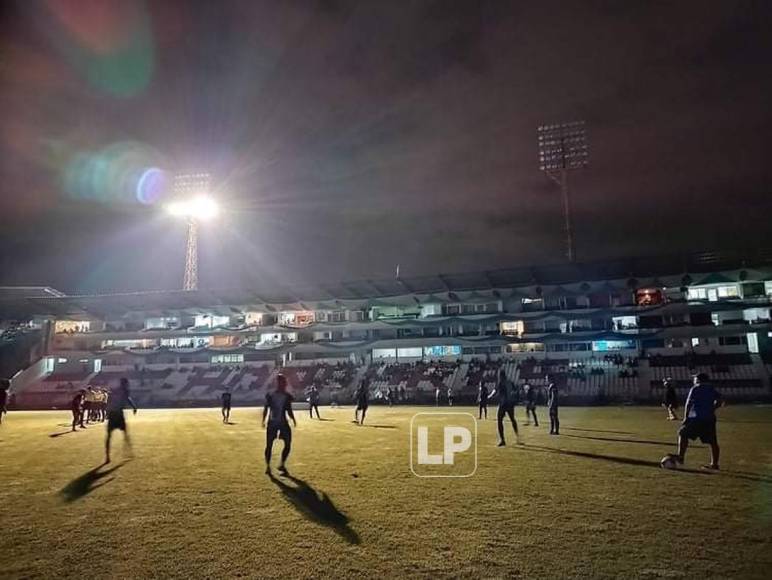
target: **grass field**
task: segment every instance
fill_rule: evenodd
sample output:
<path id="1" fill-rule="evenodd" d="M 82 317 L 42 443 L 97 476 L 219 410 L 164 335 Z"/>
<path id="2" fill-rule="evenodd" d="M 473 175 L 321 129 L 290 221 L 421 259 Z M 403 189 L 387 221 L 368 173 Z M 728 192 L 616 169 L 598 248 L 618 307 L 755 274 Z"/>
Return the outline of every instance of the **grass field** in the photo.
<path id="1" fill-rule="evenodd" d="M 480 422 L 478 469 L 473 477 L 461 479 L 417 479 L 409 468 L 409 424 L 414 412 L 433 409 L 371 407 L 368 427 L 351 424 L 352 409 L 321 409 L 328 421 L 312 421 L 301 412 L 289 463 L 292 478 L 265 476 L 262 455 L 264 440 L 257 409 L 234 409 L 231 425 L 222 425 L 218 409 L 144 410 L 128 418 L 135 458 L 124 462 L 118 433 L 112 465 L 102 467 L 104 426 L 67 434 L 67 412 L 12 412 L 0 427 L 0 578 L 284 577 L 324 577 L 679 578 L 769 578 L 772 561 L 772 407 L 730 407 L 720 410 L 721 473 L 703 473 L 697 468 L 709 458 L 705 446 L 691 448 L 685 471 L 660 470 L 658 460 L 672 449 L 676 424 L 665 421 L 661 408 L 563 408 L 560 437 L 549 437 L 547 429 L 522 426 L 523 409 L 517 409 L 526 445 L 496 448 L 495 421 Z"/>

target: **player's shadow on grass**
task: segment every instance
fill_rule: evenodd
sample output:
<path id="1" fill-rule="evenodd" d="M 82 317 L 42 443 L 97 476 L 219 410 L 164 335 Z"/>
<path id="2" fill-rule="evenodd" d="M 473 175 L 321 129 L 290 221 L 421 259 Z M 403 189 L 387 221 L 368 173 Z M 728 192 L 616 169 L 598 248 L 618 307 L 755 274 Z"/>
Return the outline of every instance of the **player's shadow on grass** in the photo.
<path id="1" fill-rule="evenodd" d="M 70 503 L 83 497 L 113 480 L 114 477 L 104 480 L 105 477 L 113 473 L 120 468 L 123 464 L 118 464 L 108 469 L 103 469 L 104 464 L 90 470 L 73 480 L 60 490 L 60 494 L 66 503 Z"/>
<path id="2" fill-rule="evenodd" d="M 363 427 L 382 429 L 396 429 L 396 426 L 390 425 L 370 424 L 364 424 Z"/>
<path id="3" fill-rule="evenodd" d="M 605 433 L 625 435 L 633 435 L 634 433 L 623 431 L 596 429 L 577 428 L 571 427 L 562 427 L 562 430 L 589 432 Z"/>
<path id="4" fill-rule="evenodd" d="M 270 479 L 282 492 L 291 504 L 308 519 L 319 523 L 332 529 L 350 544 L 360 544 L 360 539 L 358 535 L 349 525 L 349 518 L 337 508 L 326 493 L 317 491 L 302 479 L 290 475 L 286 477 L 295 485 L 290 485 L 277 478 L 271 472 Z"/>
<path id="5" fill-rule="evenodd" d="M 65 431 L 56 433 L 53 433 L 48 436 L 51 438 L 55 438 L 75 432 L 70 429 L 70 430 Z"/>
<path id="6" fill-rule="evenodd" d="M 659 461 L 646 460 L 634 458 L 606 455 L 602 454 L 561 449 L 531 445 L 526 445 L 522 449 L 532 450 L 575 457 L 592 459 L 621 464 L 656 468 L 661 469 Z M 680 467 L 678 471 L 701 474 L 704 475 L 710 475 L 708 472 Z"/>
<path id="7" fill-rule="evenodd" d="M 631 439 L 611 437 L 603 437 L 582 435 L 564 434 L 561 436 L 566 437 L 583 439 L 599 441 L 616 442 L 631 443 L 664 446 L 672 447 L 675 443 L 671 442 L 635 439 Z"/>
<path id="8" fill-rule="evenodd" d="M 238 425 L 238 423 L 236 422 L 228 421 L 223 424 L 230 425 Z"/>

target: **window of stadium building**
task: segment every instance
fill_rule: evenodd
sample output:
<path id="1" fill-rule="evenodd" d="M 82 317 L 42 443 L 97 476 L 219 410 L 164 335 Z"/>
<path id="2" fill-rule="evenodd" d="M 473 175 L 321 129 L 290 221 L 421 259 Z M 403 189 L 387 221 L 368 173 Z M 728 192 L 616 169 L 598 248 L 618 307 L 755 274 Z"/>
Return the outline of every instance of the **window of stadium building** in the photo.
<path id="1" fill-rule="evenodd" d="M 228 325 L 230 319 L 228 316 L 206 315 L 196 315 L 194 321 L 194 327 L 199 328 L 213 328 Z"/>
<path id="2" fill-rule="evenodd" d="M 707 288 L 689 288 L 687 294 L 687 300 L 707 300 Z"/>
<path id="3" fill-rule="evenodd" d="M 592 350 L 598 352 L 604 352 L 618 350 L 628 350 L 635 349 L 636 347 L 635 341 L 621 341 L 609 340 L 607 341 L 604 340 L 600 341 L 592 341 Z"/>
<path id="4" fill-rule="evenodd" d="M 424 353 L 426 357 L 434 357 L 438 358 L 443 357 L 450 357 L 459 356 L 462 354 L 462 350 L 461 346 L 449 345 L 447 346 L 433 346 L 424 348 Z"/>
<path id="5" fill-rule="evenodd" d="M 55 333 L 72 333 L 89 332 L 91 325 L 91 321 L 76 321 L 58 320 L 55 324 Z"/>
<path id="6" fill-rule="evenodd" d="M 366 315 L 364 311 L 360 310 L 348 311 L 348 320 L 354 322 L 361 322 L 366 319 Z"/>
<path id="7" fill-rule="evenodd" d="M 506 321 L 500 323 L 501 334 L 512 336 L 519 336 L 524 333 L 525 326 L 523 321 Z"/>
<path id="8" fill-rule="evenodd" d="M 663 303 L 664 299 L 661 290 L 654 288 L 648 288 L 644 289 L 640 289 L 636 291 L 636 304 L 642 306 L 654 305 Z"/>
<path id="9" fill-rule="evenodd" d="M 531 342 L 529 343 L 513 343 L 508 345 L 508 350 L 513 353 L 540 352 L 545 350 L 545 345 L 542 343 Z"/>
<path id="10" fill-rule="evenodd" d="M 223 354 L 221 355 L 216 355 L 212 356 L 210 360 L 211 364 L 236 364 L 244 362 L 244 354 Z"/>
<path id="11" fill-rule="evenodd" d="M 149 330 L 152 329 L 169 329 L 176 328 L 179 324 L 179 318 L 175 317 L 154 317 L 152 318 L 147 318 L 145 321 L 145 329 Z"/>
<path id="12" fill-rule="evenodd" d="M 102 348 L 133 349 L 147 349 L 154 348 L 157 344 L 156 340 L 144 339 L 138 339 L 132 340 L 128 339 L 124 340 L 117 340 L 109 339 L 102 342 Z"/>
<path id="13" fill-rule="evenodd" d="M 522 306 L 524 311 L 544 310 L 544 301 L 540 298 L 522 298 Z"/>
<path id="14" fill-rule="evenodd" d="M 634 316 L 622 316 L 620 317 L 612 317 L 613 330 L 637 329 L 637 318 Z"/>
<path id="15" fill-rule="evenodd" d="M 734 298 L 739 297 L 739 289 L 737 285 L 731 285 L 727 286 L 720 286 L 717 288 L 718 298 Z"/>
<path id="16" fill-rule="evenodd" d="M 437 316 L 442 314 L 442 304 L 436 303 L 426 304 L 421 305 L 421 316 L 424 317 L 433 316 Z"/>
<path id="17" fill-rule="evenodd" d="M 315 322 L 315 313 L 312 311 L 285 311 L 279 313 L 279 324 L 285 326 L 307 326 Z"/>
<path id="18" fill-rule="evenodd" d="M 389 349 L 381 348 L 376 348 L 372 350 L 372 359 L 392 358 L 396 358 L 397 354 L 397 349 L 393 348 Z"/>
<path id="19" fill-rule="evenodd" d="M 263 314 L 259 312 L 250 312 L 245 312 L 245 326 L 258 326 L 262 325 L 263 321 Z"/>

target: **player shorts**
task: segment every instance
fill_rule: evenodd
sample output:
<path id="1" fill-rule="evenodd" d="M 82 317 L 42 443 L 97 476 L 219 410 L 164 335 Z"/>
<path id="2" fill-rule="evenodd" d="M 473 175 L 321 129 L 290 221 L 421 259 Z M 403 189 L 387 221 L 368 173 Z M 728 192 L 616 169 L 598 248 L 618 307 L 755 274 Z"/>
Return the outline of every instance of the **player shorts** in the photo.
<path id="1" fill-rule="evenodd" d="M 291 442 L 292 432 L 288 422 L 274 423 L 269 422 L 267 426 L 267 445 L 271 445 L 278 435 L 287 445 Z"/>
<path id="2" fill-rule="evenodd" d="M 223 404 L 222 406 L 222 410 L 225 411 L 230 411 L 231 409 L 231 404 Z"/>
<path id="3" fill-rule="evenodd" d="M 356 409 L 358 411 L 366 411 L 368 408 L 368 404 L 369 403 L 360 401 L 361 402 L 358 402 Z"/>
<path id="4" fill-rule="evenodd" d="M 535 402 L 527 402 L 526 405 L 526 410 L 531 411 L 535 410 L 536 409 L 536 405 Z"/>
<path id="5" fill-rule="evenodd" d="M 108 431 L 111 431 L 117 429 L 124 431 L 126 431 L 126 426 L 125 417 L 122 411 L 112 411 L 108 413 L 107 422 L 107 427 Z"/>
<path id="6" fill-rule="evenodd" d="M 679 429 L 679 436 L 683 436 L 690 440 L 699 438 L 702 443 L 710 444 L 717 442 L 716 425 L 716 420 L 711 420 L 688 419 Z"/>

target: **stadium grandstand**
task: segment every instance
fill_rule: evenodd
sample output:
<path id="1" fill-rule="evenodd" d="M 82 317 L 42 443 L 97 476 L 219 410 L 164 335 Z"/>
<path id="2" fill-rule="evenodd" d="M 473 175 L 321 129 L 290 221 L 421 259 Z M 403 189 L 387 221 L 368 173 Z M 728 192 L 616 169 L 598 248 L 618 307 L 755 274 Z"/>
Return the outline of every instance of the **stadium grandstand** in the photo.
<path id="1" fill-rule="evenodd" d="M 346 403 L 358 381 L 367 376 L 376 401 L 392 386 L 403 401 L 432 402 L 437 389 L 453 391 L 458 402 L 473 402 L 480 384 L 493 383 L 500 368 L 516 383 L 543 386 L 548 373 L 563 387 L 567 403 L 656 402 L 661 398 L 661 381 L 670 376 L 684 395 L 693 372 L 707 371 L 729 400 L 752 401 L 769 399 L 772 367 L 772 252 L 718 253 L 516 268 L 482 272 L 352 282 L 296 288 L 260 286 L 248 289 L 144 292 L 71 297 L 49 288 L 0 288 L 0 319 L 4 320 L 3 349 L 27 336 L 24 346 L 14 351 L 17 363 L 4 366 L 6 376 L 12 376 L 13 404 L 18 408 L 64 407 L 74 391 L 86 385 L 110 385 L 127 376 L 140 403 L 149 406 L 213 405 L 223 390 L 230 389 L 236 404 L 259 404 L 277 372 L 283 372 L 296 392 L 317 384 L 323 401 Z"/>

